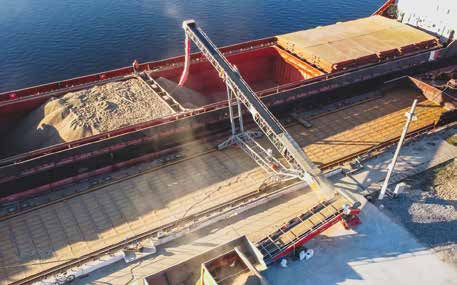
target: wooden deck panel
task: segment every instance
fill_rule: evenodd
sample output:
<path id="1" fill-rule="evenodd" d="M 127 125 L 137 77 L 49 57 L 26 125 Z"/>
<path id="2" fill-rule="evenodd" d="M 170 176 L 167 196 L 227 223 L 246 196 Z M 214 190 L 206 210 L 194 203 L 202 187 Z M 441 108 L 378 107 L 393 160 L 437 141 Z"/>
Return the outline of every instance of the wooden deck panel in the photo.
<path id="1" fill-rule="evenodd" d="M 327 72 L 331 72 L 344 69 L 348 62 L 353 63 L 360 61 L 358 65 L 362 65 L 368 62 L 376 62 L 382 59 L 381 53 L 396 51 L 397 55 L 401 53 L 403 48 L 413 45 L 419 45 L 425 42 L 432 46 L 438 46 L 438 41 L 435 37 L 420 30 L 385 17 L 376 15 L 369 17 L 335 24 L 276 36 L 278 40 L 278 45 L 287 50 L 297 55 L 301 58 Z"/>
<path id="2" fill-rule="evenodd" d="M 386 93 L 383 97 L 358 105 L 309 120 L 312 125 L 311 129 L 298 125 L 293 126 L 289 130 L 298 143 L 303 146 L 306 153 L 316 164 L 327 164 L 353 154 L 365 151 L 385 141 L 394 139 L 400 136 L 405 122 L 405 113 L 409 109 L 415 97 L 419 99 L 416 111 L 418 120 L 412 122 L 408 132 L 412 132 L 436 122 L 444 109 L 427 100 L 417 92 L 409 88 L 405 88 Z"/>

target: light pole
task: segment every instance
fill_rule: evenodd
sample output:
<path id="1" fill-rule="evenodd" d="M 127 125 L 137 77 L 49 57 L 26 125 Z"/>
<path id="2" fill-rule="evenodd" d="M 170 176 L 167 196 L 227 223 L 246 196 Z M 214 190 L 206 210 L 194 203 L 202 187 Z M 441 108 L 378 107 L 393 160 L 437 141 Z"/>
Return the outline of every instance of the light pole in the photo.
<path id="1" fill-rule="evenodd" d="M 388 168 L 388 172 L 383 184 L 379 195 L 378 200 L 382 200 L 384 197 L 391 176 L 395 167 L 401 147 L 403 143 L 408 130 L 410 124 L 412 120 L 417 120 L 417 118 L 414 114 L 418 100 L 416 99 L 415 99 L 411 107 L 410 111 L 405 114 L 407 118 L 407 120 L 404 127 L 399 141 L 395 152 L 391 163 L 389 164 Z"/>

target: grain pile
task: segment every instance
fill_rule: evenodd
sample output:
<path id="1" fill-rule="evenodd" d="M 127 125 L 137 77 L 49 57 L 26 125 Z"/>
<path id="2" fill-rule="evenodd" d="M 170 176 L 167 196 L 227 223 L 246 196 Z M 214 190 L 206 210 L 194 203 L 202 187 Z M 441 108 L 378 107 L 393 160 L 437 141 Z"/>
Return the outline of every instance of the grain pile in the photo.
<path id="1" fill-rule="evenodd" d="M 390 210 L 394 217 L 411 232 L 412 232 L 419 241 L 435 250 L 442 260 L 451 264 L 457 267 L 457 159 L 446 164 L 446 165 L 431 169 L 409 178 L 406 182 L 408 186 L 405 191 L 396 199 L 383 201 L 386 208 Z"/>
<path id="2" fill-rule="evenodd" d="M 189 109 L 200 107 L 206 105 L 210 103 L 207 97 L 196 91 L 189 88 L 183 86 L 183 87 L 179 88 L 177 83 L 166 78 L 160 77 L 156 79 L 157 83 L 164 89 L 177 101 L 185 108 L 191 108 Z"/>
<path id="3" fill-rule="evenodd" d="M 142 81 L 138 79 L 129 80 L 109 83 L 78 91 L 68 93 L 59 98 L 52 98 L 44 104 L 26 116 L 9 135 L 8 146 L 8 151 L 10 155 L 57 144 L 57 143 L 73 141 L 97 134 L 172 114 L 173 110 L 164 102 Z"/>

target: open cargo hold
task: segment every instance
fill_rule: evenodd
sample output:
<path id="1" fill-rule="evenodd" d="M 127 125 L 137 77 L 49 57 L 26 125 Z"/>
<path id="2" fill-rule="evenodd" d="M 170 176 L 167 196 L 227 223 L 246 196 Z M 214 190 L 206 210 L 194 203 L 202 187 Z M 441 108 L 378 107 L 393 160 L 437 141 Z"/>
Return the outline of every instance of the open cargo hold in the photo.
<path id="1" fill-rule="evenodd" d="M 258 40 L 221 48 L 230 61 L 238 66 L 243 76 L 268 105 L 274 100 L 279 104 L 302 97 L 333 89 L 408 68 L 452 55 L 456 47 L 443 48 L 438 51 L 431 51 L 420 53 L 407 57 L 391 60 L 385 65 L 380 64 L 370 67 L 365 70 L 356 70 L 352 72 L 335 72 L 331 74 L 326 74 L 275 45 L 283 35 L 278 37 Z M 199 52 L 191 56 L 192 61 L 190 79 L 186 86 L 196 92 L 200 100 L 194 100 L 195 96 L 183 96 L 177 92 L 171 92 L 173 97 L 183 106 L 191 109 L 163 118 L 155 119 L 142 123 L 135 124 L 70 142 L 65 142 L 46 148 L 41 148 L 37 146 L 33 152 L 26 152 L 12 157 L 10 153 L 1 155 L 11 159 L 0 162 L 1 166 L 11 161 L 16 162 L 63 150 L 67 151 L 79 146 L 124 134 L 130 133 L 160 124 L 167 123 L 192 116 L 205 114 L 220 107 L 225 107 L 225 88 L 215 72 Z M 51 97 L 57 97 L 62 96 L 69 91 L 81 90 L 95 85 L 118 80 L 131 76 L 134 71 L 132 66 L 120 69 L 73 79 L 32 87 L 0 94 L 0 134 L 5 135 L 7 130 L 15 127 L 17 123 L 29 113 L 43 104 Z M 150 73 L 153 78 L 166 80 L 171 86 L 168 91 L 175 85 L 182 70 L 183 56 L 164 60 L 140 64 L 137 71 Z M 393 21 L 379 16 L 369 17 L 378 21 Z M 328 36 L 323 29 L 321 41 Z M 435 38 L 427 36 L 432 38 L 431 42 L 436 43 Z M 383 54 L 389 54 L 384 49 Z M 364 22 L 360 20 L 362 27 Z"/>
<path id="2" fill-rule="evenodd" d="M 273 46 L 263 48 L 226 56 L 229 62 L 236 66 L 245 80 L 251 87 L 255 91 L 261 91 L 277 87 L 282 85 L 316 77 L 324 73 L 297 58 L 289 53 Z M 188 96 L 176 88 L 183 67 L 178 67 L 166 70 L 156 72 L 154 71 L 149 73 L 150 77 L 156 79 L 159 84 L 177 101 L 185 106 L 201 107 L 213 103 L 226 100 L 226 86 L 210 63 L 206 61 L 191 64 L 188 78 L 186 82 L 185 87 L 194 91 Z"/>
<path id="3" fill-rule="evenodd" d="M 53 97 L 36 109 L 27 114 L 23 119 L 18 121 L 13 129 L 7 133 L 7 138 L 0 145 L 0 156 L 15 154 L 50 146 L 64 142 L 69 142 L 92 136 L 103 132 L 115 130 L 122 127 L 151 120 L 173 114 L 175 112 L 140 78 L 131 78 L 129 79 L 97 85 L 90 88 L 68 93 L 58 98 Z"/>
<path id="4" fill-rule="evenodd" d="M 63 142 L 70 142 L 108 131 L 167 116 L 173 114 L 173 110 L 158 96 L 148 84 L 140 79 L 136 78 L 108 83 L 66 94 L 57 98 L 52 99 L 24 116 L 8 134 L 8 138 L 0 146 L 0 157 L 5 157 Z M 241 53 L 227 57 L 231 63 L 237 66 L 243 76 L 255 90 L 263 90 L 321 75 L 321 72 L 284 51 L 274 47 L 268 47 L 260 49 Z M 212 103 L 226 100 L 226 90 L 216 71 L 212 68 L 208 62 L 199 62 L 191 65 L 189 78 L 184 89 L 176 88 L 182 67 L 178 67 L 158 72 L 151 72 L 149 75 L 178 102 L 186 108 L 198 108 Z"/>
<path id="5" fill-rule="evenodd" d="M 297 55 L 301 58 L 327 72 L 332 72 L 363 65 L 371 63 L 375 63 L 386 59 L 432 48 L 438 47 L 439 43 L 438 39 L 422 31 L 388 18 L 376 15 L 370 17 L 302 31 L 277 36 L 279 46 Z"/>

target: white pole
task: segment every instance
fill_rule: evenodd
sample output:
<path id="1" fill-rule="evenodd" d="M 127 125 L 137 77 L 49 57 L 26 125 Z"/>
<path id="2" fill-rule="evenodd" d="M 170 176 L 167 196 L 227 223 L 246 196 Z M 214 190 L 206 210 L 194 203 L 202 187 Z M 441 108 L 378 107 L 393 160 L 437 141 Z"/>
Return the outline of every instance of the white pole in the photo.
<path id="1" fill-rule="evenodd" d="M 389 183 L 390 178 L 392 174 L 396 164 L 400 150 L 406 135 L 411 121 L 416 119 L 415 115 L 414 114 L 417 103 L 417 99 L 415 99 L 411 107 L 410 111 L 405 114 L 407 118 L 407 120 L 404 127 L 399 141 L 395 152 L 391 163 L 388 167 L 388 172 L 383 184 L 379 195 L 378 200 L 382 200 L 383 199 Z"/>
<path id="2" fill-rule="evenodd" d="M 236 128 L 234 120 L 233 108 L 232 103 L 232 95 L 231 90 L 228 84 L 227 85 L 227 98 L 228 102 L 229 114 L 232 132 L 232 136 L 234 136 L 236 133 Z"/>

